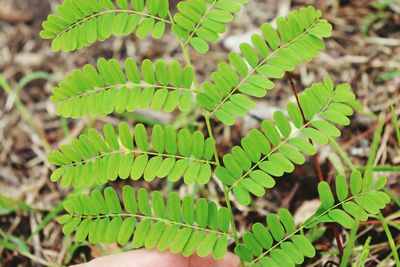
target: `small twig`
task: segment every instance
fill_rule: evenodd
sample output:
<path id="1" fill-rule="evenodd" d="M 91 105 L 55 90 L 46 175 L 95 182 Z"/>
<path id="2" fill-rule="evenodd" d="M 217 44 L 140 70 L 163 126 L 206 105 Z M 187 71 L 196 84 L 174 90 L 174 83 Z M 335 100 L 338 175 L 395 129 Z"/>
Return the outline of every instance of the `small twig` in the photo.
<path id="1" fill-rule="evenodd" d="M 288 74 L 288 78 L 291 85 L 292 90 L 294 95 L 295 95 L 296 101 L 299 108 L 302 116 L 305 123 L 308 123 L 303 110 L 299 102 L 298 93 L 291 74 L 289 72 Z M 314 165 L 317 171 L 319 179 L 320 182 L 325 180 L 324 179 L 322 173 L 322 172 L 318 159 L 318 151 L 317 153 L 313 155 L 313 157 Z M 309 142 L 313 145 L 314 145 L 313 141 L 309 138 Z"/>
<path id="2" fill-rule="evenodd" d="M 368 221 L 360 222 L 361 225 L 380 225 L 383 223 L 379 220 L 370 220 Z M 392 222 L 395 224 L 399 224 L 400 226 L 400 220 L 393 220 Z"/>
<path id="3" fill-rule="evenodd" d="M 306 123 L 308 122 L 304 114 L 304 112 L 301 106 L 299 101 L 298 94 L 292 75 L 289 73 L 287 73 L 288 78 L 293 92 L 295 96 L 297 104 L 299 108 L 304 121 Z M 343 255 L 343 246 L 337 229 L 335 225 L 332 225 L 332 227 L 335 238 L 339 252 L 340 256 L 340 259 Z M 320 182 L 324 181 L 323 175 L 322 172 L 321 167 L 318 160 L 318 151 L 317 153 L 313 155 L 313 159 L 315 168 L 317 171 L 319 179 Z M 310 138 L 309 141 L 312 145 L 314 145 L 312 140 Z"/>
<path id="4" fill-rule="evenodd" d="M 342 258 L 344 251 L 342 243 L 340 239 L 340 237 L 337 225 L 336 224 L 332 224 L 332 228 L 336 242 L 338 247 L 340 258 Z"/>

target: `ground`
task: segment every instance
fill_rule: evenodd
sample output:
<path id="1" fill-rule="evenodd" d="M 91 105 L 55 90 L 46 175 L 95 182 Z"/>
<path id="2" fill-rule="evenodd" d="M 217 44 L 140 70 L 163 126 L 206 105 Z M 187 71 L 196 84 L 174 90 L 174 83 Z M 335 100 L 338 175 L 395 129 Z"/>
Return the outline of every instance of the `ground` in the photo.
<path id="1" fill-rule="evenodd" d="M 38 35 L 43 20 L 59 2 L 55 0 L 0 0 L 0 73 L 9 85 L 0 82 L 0 86 L 10 90 L 0 90 L 0 266 L 26 266 L 57 265 L 77 263 L 118 250 L 117 246 L 91 246 L 73 243 L 71 237 L 64 237 L 59 226 L 53 219 L 61 210 L 60 203 L 69 192 L 48 180 L 53 167 L 46 160 L 48 152 L 78 135 L 90 124 L 99 127 L 105 122 L 117 123 L 122 117 L 114 116 L 95 120 L 83 119 L 78 121 L 61 119 L 55 115 L 55 107 L 48 99 L 51 89 L 71 71 L 88 63 L 94 63 L 99 57 L 123 59 L 129 56 L 139 61 L 145 58 L 183 59 L 179 44 L 170 33 L 157 42 L 150 39 L 139 40 L 133 36 L 122 38 L 114 38 L 74 53 L 51 53 L 49 42 L 41 40 Z M 385 126 L 377 153 L 376 166 L 390 165 L 395 167 L 384 173 L 389 179 L 388 187 L 398 199 L 400 194 L 399 177 L 400 152 L 391 118 L 389 99 L 394 103 L 397 116 L 400 112 L 400 5 L 397 1 L 327 0 L 323 1 L 301 0 L 250 0 L 244 11 L 237 16 L 220 43 L 214 45 L 206 57 L 191 51 L 191 55 L 199 80 L 205 81 L 217 63 L 223 59 L 263 23 L 273 21 L 277 15 L 285 15 L 291 9 L 311 4 L 323 11 L 324 15 L 334 26 L 333 37 L 327 41 L 326 48 L 319 58 L 296 69 L 293 76 L 300 91 L 329 74 L 336 83 L 349 82 L 361 103 L 359 111 L 352 117 L 352 125 L 343 129 L 343 133 L 338 142 L 356 166 L 363 166 L 368 158 L 369 148 L 379 115 L 385 116 Z M 240 232 L 246 230 L 251 223 L 262 220 L 267 213 L 276 212 L 279 207 L 285 207 L 296 214 L 296 220 L 302 221 L 307 211 L 318 206 L 316 187 L 318 181 L 311 158 L 308 163 L 296 169 L 293 174 L 281 179 L 276 187 L 250 207 L 243 207 L 235 203 L 236 220 Z M 257 127 L 260 119 L 269 118 L 274 110 L 282 108 L 287 101 L 293 98 L 288 79 L 282 79 L 275 90 L 257 104 L 257 108 L 229 129 L 216 121 L 212 122 L 221 156 L 251 128 Z M 375 266 L 382 261 L 383 267 L 394 263 L 384 261 L 391 251 L 382 226 L 373 221 L 361 227 L 359 241 L 361 245 L 370 235 L 372 247 L 367 266 Z M 320 148 L 319 159 L 325 176 L 330 180 L 340 166 L 331 147 L 325 146 Z M 217 200 L 223 196 L 214 182 L 203 188 L 174 185 L 181 194 L 194 193 L 212 200 Z M 128 122 L 161 123 L 170 123 L 176 114 L 169 115 L 145 111 L 128 116 Z M 320 251 L 337 251 L 330 227 L 322 238 L 317 241 Z M 400 224 L 399 206 L 392 202 L 383 212 L 394 223 Z M 334 253 L 322 253 L 321 257 L 306 265 L 311 266 L 321 266 L 329 260 L 338 261 Z M 167 189 L 166 182 L 160 181 L 144 187 L 154 189 Z M 392 228 L 394 234 L 399 245 L 399 232 Z M 175 122 L 177 126 L 189 123 L 181 120 Z M 205 124 L 199 120 L 197 123 L 201 130 Z M 340 234 L 346 240 L 348 233 L 344 231 Z M 121 188 L 123 183 L 119 182 L 113 185 Z"/>

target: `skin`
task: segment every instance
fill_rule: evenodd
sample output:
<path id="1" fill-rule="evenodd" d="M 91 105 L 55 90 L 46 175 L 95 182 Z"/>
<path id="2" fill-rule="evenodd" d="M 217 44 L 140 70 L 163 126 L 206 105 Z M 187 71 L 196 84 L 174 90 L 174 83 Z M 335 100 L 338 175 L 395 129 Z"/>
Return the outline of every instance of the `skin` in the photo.
<path id="1" fill-rule="evenodd" d="M 203 258 L 200 257 L 195 254 L 189 257 L 185 257 L 179 254 L 173 254 L 169 252 L 162 252 L 151 250 L 139 249 L 141 250 L 136 250 L 113 255 L 101 257 L 95 259 L 87 263 L 71 266 L 72 267 L 155 267 L 227 267 L 236 267 L 240 266 L 240 261 L 233 253 L 227 253 L 223 259 L 219 261 L 216 261 L 210 256 Z"/>

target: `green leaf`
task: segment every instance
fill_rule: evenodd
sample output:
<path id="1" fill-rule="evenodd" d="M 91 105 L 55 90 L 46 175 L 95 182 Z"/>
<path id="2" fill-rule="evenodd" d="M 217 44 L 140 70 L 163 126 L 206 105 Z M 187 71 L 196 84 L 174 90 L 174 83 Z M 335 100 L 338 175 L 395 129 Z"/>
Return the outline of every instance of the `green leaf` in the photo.
<path id="1" fill-rule="evenodd" d="M 328 138 L 327 136 L 319 131 L 314 129 L 315 128 L 303 128 L 302 130 L 301 128 L 301 133 L 305 136 L 309 138 L 315 142 L 319 144 L 327 144 L 329 139 Z"/>
<path id="2" fill-rule="evenodd" d="M 290 212 L 286 209 L 280 209 L 279 212 L 279 216 L 280 220 L 284 226 L 287 233 L 290 233 L 295 231 L 296 229 L 295 223 L 293 218 Z"/>
<path id="3" fill-rule="evenodd" d="M 285 231 L 278 217 L 279 216 L 277 216 L 273 214 L 269 214 L 267 217 L 267 224 L 270 231 L 274 239 L 279 242 L 280 241 L 283 239 L 285 232 Z"/>
<path id="4" fill-rule="evenodd" d="M 200 242 L 197 252 L 200 257 L 204 257 L 212 253 L 214 245 L 216 244 L 217 239 L 217 235 L 214 233 L 209 233 L 211 234 L 207 234 L 204 239 Z"/>
<path id="5" fill-rule="evenodd" d="M 151 227 L 146 237 L 146 239 L 144 245 L 146 249 L 150 249 L 154 248 L 157 244 L 165 228 L 165 226 L 164 222 L 160 221 L 159 221 L 154 224 Z"/>
<path id="6" fill-rule="evenodd" d="M 132 236 L 135 229 L 136 223 L 136 218 L 132 217 L 130 218 L 128 218 L 123 221 L 120 227 L 119 233 L 117 239 L 117 240 L 120 245 L 124 245 L 128 243 L 128 242 Z"/>
<path id="7" fill-rule="evenodd" d="M 145 241 L 151 226 L 151 221 L 149 220 L 143 220 L 137 225 L 135 233 L 133 238 L 132 245 L 135 248 L 143 247 Z"/>
<path id="8" fill-rule="evenodd" d="M 167 225 L 161 237 L 157 246 L 157 249 L 160 251 L 165 251 L 172 243 L 173 242 L 178 230 L 178 226 L 176 225 L 169 225 L 168 227 Z"/>
<path id="9" fill-rule="evenodd" d="M 282 263 L 283 266 L 292 266 L 294 267 L 295 265 L 291 258 L 290 257 L 286 252 L 281 249 L 275 249 L 270 252 L 270 256 L 275 262 L 279 262 Z"/>
<path id="10" fill-rule="evenodd" d="M 311 258 L 313 258 L 315 255 L 315 249 L 313 245 L 311 243 L 305 236 L 301 235 L 293 235 L 291 239 L 296 248 L 305 256 Z"/>
<path id="11" fill-rule="evenodd" d="M 218 238 L 213 248 L 213 250 L 212 255 L 215 260 L 222 260 L 225 255 L 227 251 L 228 243 L 228 241 L 226 237 L 224 236 Z"/>
<path id="12" fill-rule="evenodd" d="M 283 113 L 282 111 L 276 111 L 274 114 L 274 119 L 277 126 L 279 130 L 284 138 L 288 138 L 290 136 L 291 132 L 291 127 L 287 119 Z"/>
<path id="13" fill-rule="evenodd" d="M 104 195 L 105 201 L 109 210 L 113 213 L 121 213 L 122 210 L 121 207 L 118 196 L 116 192 L 113 188 L 109 187 L 107 187 L 104 191 Z"/>
<path id="14" fill-rule="evenodd" d="M 296 104 L 291 102 L 289 102 L 286 107 L 287 110 L 290 117 L 297 128 L 300 128 L 303 124 L 303 118 L 300 110 Z"/>
<path id="15" fill-rule="evenodd" d="M 251 201 L 250 195 L 248 191 L 241 187 L 235 185 L 233 188 L 233 193 L 235 197 L 238 201 L 240 204 L 245 205 L 249 205 Z"/>
<path id="16" fill-rule="evenodd" d="M 273 239 L 269 231 L 260 223 L 256 223 L 252 225 L 252 231 L 254 235 L 257 240 L 263 247 L 263 248 L 267 250 L 270 249 L 273 243 Z"/>
<path id="17" fill-rule="evenodd" d="M 358 194 L 361 190 L 363 181 L 362 178 L 361 173 L 358 171 L 354 171 L 351 173 L 350 182 L 350 187 L 352 195 L 354 195 Z"/>
<path id="18" fill-rule="evenodd" d="M 196 220 L 199 226 L 204 228 L 205 227 L 208 225 L 208 207 L 207 202 L 204 198 L 200 198 L 197 202 L 196 205 L 195 210 L 196 208 L 195 214 L 196 212 Z"/>
<path id="19" fill-rule="evenodd" d="M 165 206 L 164 199 L 161 192 L 157 191 L 153 191 L 152 196 L 152 200 L 153 208 L 155 215 L 156 215 L 161 218 L 165 218 Z"/>
<path id="20" fill-rule="evenodd" d="M 224 232 L 228 232 L 230 223 L 230 215 L 231 217 L 229 210 L 225 207 L 221 207 L 218 211 L 217 217 L 217 221 L 218 229 L 219 229 Z"/>
<path id="21" fill-rule="evenodd" d="M 137 210 L 137 205 L 135 193 L 131 186 L 125 185 L 123 188 L 122 192 L 125 209 L 127 211 L 133 214 L 136 214 Z"/>
<path id="22" fill-rule="evenodd" d="M 86 47 L 92 44 L 97 40 L 103 41 L 109 38 L 112 34 L 117 35 L 127 35 L 134 32 L 137 27 L 137 36 L 142 37 L 147 35 L 151 29 L 155 21 L 158 21 L 156 25 L 165 25 L 164 19 L 168 11 L 168 2 L 152 0 L 146 1 L 147 11 L 143 11 L 144 5 L 144 1 L 132 1 L 133 8 L 129 7 L 128 0 L 116 0 L 117 8 L 110 0 L 103 0 L 98 3 L 92 1 L 77 4 L 75 1 L 66 1 L 56 7 L 57 13 L 49 15 L 46 20 L 42 25 L 44 29 L 40 32 L 40 36 L 45 39 L 53 39 L 51 47 L 54 52 L 61 51 L 72 51 Z M 163 31 L 158 30 L 157 38 L 161 36 Z M 130 13 L 124 11 L 130 9 Z"/>
<path id="23" fill-rule="evenodd" d="M 194 205 L 194 201 L 192 197 L 188 196 L 186 196 L 183 201 L 182 204 L 182 212 L 183 218 L 186 223 L 191 225 L 194 224 L 195 220 L 195 213 L 194 215 L 195 210 Z"/>
<path id="24" fill-rule="evenodd" d="M 332 209 L 334 210 L 330 210 L 328 214 L 334 221 L 338 223 L 342 226 L 347 229 L 352 229 L 352 228 L 354 224 L 354 220 L 345 212 L 339 209 Z"/>
<path id="25" fill-rule="evenodd" d="M 257 241 L 252 233 L 248 232 L 246 232 L 243 236 L 242 238 L 245 245 L 252 253 L 253 255 L 257 256 L 257 257 L 261 255 L 262 251 L 262 247 L 261 246 Z"/>
<path id="26" fill-rule="evenodd" d="M 300 264 L 304 262 L 304 258 L 301 252 L 295 247 L 293 243 L 289 242 L 283 242 L 281 245 L 281 249 L 286 252 L 295 264 Z"/>
<path id="27" fill-rule="evenodd" d="M 190 41 L 191 46 L 198 52 L 203 54 L 207 52 L 209 50 L 209 46 L 207 42 L 204 40 L 198 37 L 194 37 L 196 38 L 192 38 Z"/>
<path id="28" fill-rule="evenodd" d="M 364 221 L 368 220 L 368 214 L 359 206 L 353 202 L 346 202 L 342 204 L 342 206 L 344 210 L 345 211 L 351 215 L 356 219 L 361 220 L 359 221 Z"/>
<path id="29" fill-rule="evenodd" d="M 280 41 L 279 37 L 277 33 L 270 24 L 266 23 L 261 26 L 261 29 L 264 37 L 268 43 L 270 47 L 274 50 L 276 50 L 278 47 L 280 43 Z"/>
<path id="30" fill-rule="evenodd" d="M 175 237 L 175 239 L 171 245 L 171 251 L 172 253 L 176 253 L 181 252 L 184 248 L 190 237 L 192 233 L 192 230 L 189 228 L 183 228 L 178 231 Z"/>
<path id="31" fill-rule="evenodd" d="M 339 201 L 343 201 L 347 198 L 348 194 L 348 185 L 346 179 L 347 178 L 343 175 L 340 175 L 336 177 L 335 181 L 336 189 L 336 193 Z"/>
<path id="32" fill-rule="evenodd" d="M 133 141 L 132 134 L 128 125 L 126 122 L 121 122 L 119 125 L 119 136 L 122 144 L 128 149 L 133 149 Z"/>
<path id="33" fill-rule="evenodd" d="M 328 183 L 324 181 L 318 184 L 318 192 L 322 205 L 322 207 L 326 210 L 330 209 L 334 204 L 334 200 L 332 192 Z"/>
<path id="34" fill-rule="evenodd" d="M 380 176 L 376 182 L 375 185 L 375 189 L 377 190 L 381 190 L 386 185 L 388 180 L 386 176 Z"/>
<path id="35" fill-rule="evenodd" d="M 141 188 L 138 192 L 138 204 L 139 210 L 142 214 L 147 216 L 151 216 L 151 210 L 149 196 L 148 192 L 145 189 Z"/>
<path id="36" fill-rule="evenodd" d="M 251 262 L 253 258 L 252 252 L 244 245 L 242 244 L 240 244 L 236 246 L 234 251 L 236 255 L 238 255 L 240 258 L 241 259 L 247 262 Z"/>

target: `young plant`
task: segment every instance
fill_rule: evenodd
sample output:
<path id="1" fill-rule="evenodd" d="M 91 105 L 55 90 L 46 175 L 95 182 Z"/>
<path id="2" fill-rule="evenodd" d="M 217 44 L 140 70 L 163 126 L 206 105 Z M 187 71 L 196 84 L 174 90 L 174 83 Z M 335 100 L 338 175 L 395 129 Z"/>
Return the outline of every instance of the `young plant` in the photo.
<path id="1" fill-rule="evenodd" d="M 186 65 L 182 66 L 176 61 L 157 60 L 153 62 L 147 59 L 139 64 L 129 57 L 123 64 L 114 59 L 98 59 L 96 66 L 87 65 L 69 75 L 52 92 L 51 100 L 57 104 L 57 115 L 76 119 L 86 116 L 105 116 L 112 113 L 132 112 L 138 109 L 191 112 L 201 108 L 207 127 L 207 138 L 202 131 L 177 130 L 171 125 L 154 125 L 148 132 L 143 124 L 132 126 L 123 121 L 116 127 L 106 123 L 100 135 L 96 129 L 91 129 L 49 155 L 49 162 L 57 166 L 51 177 L 52 182 L 59 181 L 62 187 L 89 188 L 120 179 L 144 180 L 148 182 L 164 178 L 173 183 L 182 179 L 185 184 L 205 185 L 214 174 L 223 188 L 226 206 L 201 198 L 196 200 L 190 195 L 181 200 L 175 191 L 164 197 L 160 191 L 150 192 L 143 188 L 136 190 L 127 184 L 121 191 L 122 200 L 113 188 L 95 189 L 89 194 L 70 195 L 64 203 L 66 214 L 58 218 L 66 235 L 75 232 L 76 241 L 87 240 L 91 243 L 117 243 L 124 245 L 131 241 L 133 248 L 167 250 L 187 256 L 197 253 L 201 258 L 210 254 L 217 260 L 223 258 L 230 243 L 235 242 L 234 252 L 240 257 L 243 265 L 262 266 L 293 266 L 315 256 L 315 248 L 305 234 L 305 230 L 321 223 L 337 223 L 349 230 L 357 222 L 367 220 L 369 215 L 378 213 L 391 199 L 381 190 L 387 179 L 381 178 L 373 185 L 370 175 L 363 178 L 360 172 L 352 171 L 349 181 L 341 174 L 335 180 L 336 198 L 327 182 L 321 180 L 318 187 L 321 205 L 303 226 L 297 227 L 290 212 L 283 208 L 276 214 L 267 215 L 266 224 L 254 223 L 249 231 L 240 236 L 236 229 L 230 196 L 242 205 L 251 205 L 254 197 L 263 197 L 268 189 L 274 187 L 276 178 L 293 172 L 296 165 L 304 165 L 307 155 L 315 155 L 318 151 L 314 143 L 323 145 L 342 134 L 337 127 L 349 124 L 355 97 L 348 84 L 334 85 L 329 76 L 319 83 L 315 83 L 296 96 L 297 101 L 288 103 L 285 110 L 274 112 L 272 120 L 263 120 L 260 129 L 253 129 L 220 160 L 209 117 L 229 126 L 255 106 L 254 98 L 263 98 L 275 85 L 274 80 L 282 77 L 300 64 L 314 59 L 324 47 L 323 39 L 331 35 L 332 26 L 311 6 L 290 12 L 286 18 L 278 17 L 276 30 L 268 23 L 262 25 L 260 34 L 252 34 L 250 43 L 240 44 L 240 53 L 232 52 L 210 76 L 209 80 L 199 85 L 187 51 L 189 46 L 200 53 L 207 53 L 210 43 L 217 42 L 236 12 L 240 11 L 247 0 L 188 0 L 177 3 L 177 13 L 171 16 L 168 0 L 115 0 L 65 0 L 43 24 L 41 38 L 52 39 L 52 51 L 73 51 L 107 39 L 112 35 L 120 36 L 135 33 L 139 39 L 151 34 L 153 38 L 161 38 L 168 26 L 180 41 L 185 57 Z"/>

